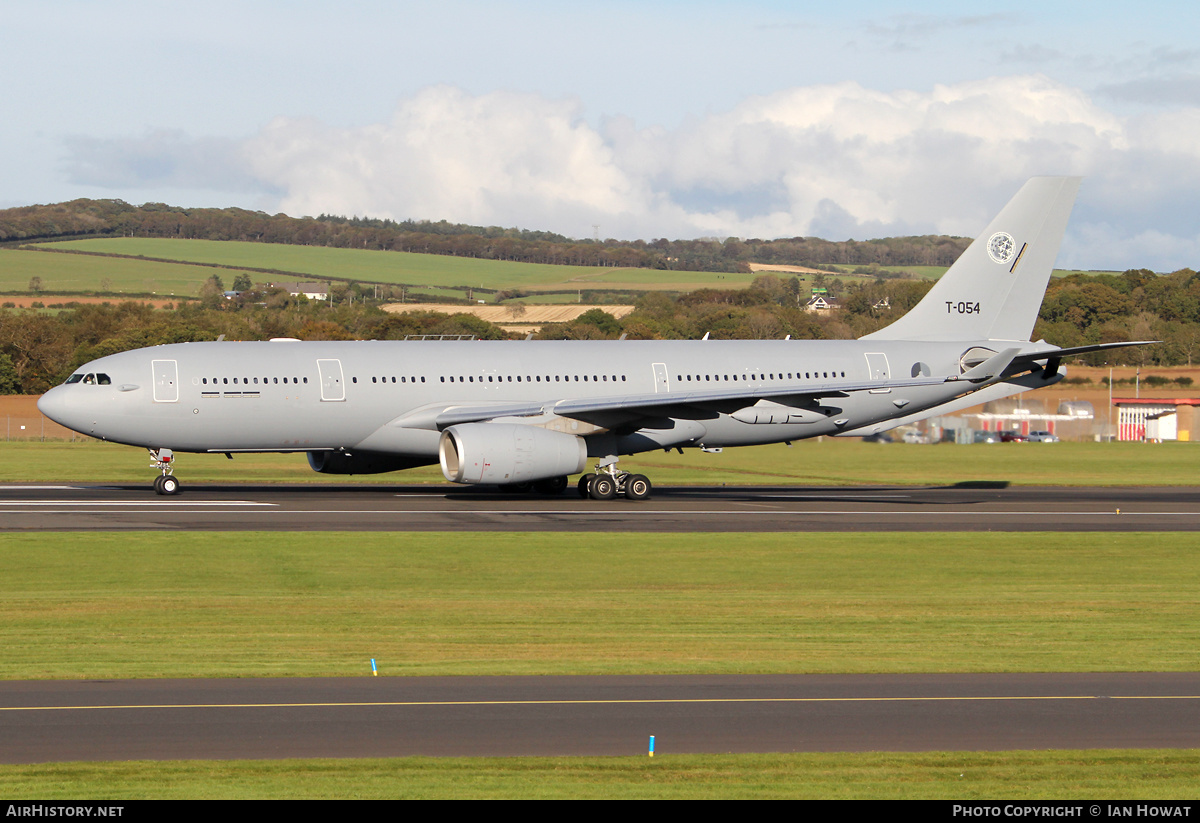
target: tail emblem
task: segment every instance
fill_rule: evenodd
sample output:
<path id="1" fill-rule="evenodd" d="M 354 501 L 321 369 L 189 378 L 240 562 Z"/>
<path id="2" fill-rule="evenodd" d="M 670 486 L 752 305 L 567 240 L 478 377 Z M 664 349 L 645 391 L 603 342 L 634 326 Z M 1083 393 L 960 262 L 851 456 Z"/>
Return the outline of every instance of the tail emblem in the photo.
<path id="1" fill-rule="evenodd" d="M 1015 247 L 1015 242 L 1012 236 L 1004 232 L 999 232 L 991 236 L 987 244 L 987 251 L 990 258 L 997 264 L 1005 264 L 1012 258 Z"/>

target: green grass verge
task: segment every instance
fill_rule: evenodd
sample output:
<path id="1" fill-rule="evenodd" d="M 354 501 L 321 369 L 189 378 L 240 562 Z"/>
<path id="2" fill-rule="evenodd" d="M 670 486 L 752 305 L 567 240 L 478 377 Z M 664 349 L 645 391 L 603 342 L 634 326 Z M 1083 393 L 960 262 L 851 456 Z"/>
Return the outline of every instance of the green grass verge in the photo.
<path id="1" fill-rule="evenodd" d="M 1132 751 L 1089 750 L 993 753 L 965 752 L 915 754 L 866 753 L 727 755 L 671 755 L 601 758 L 464 758 L 328 759 L 277 761 L 79 763 L 0 767 L 0 794 L 9 800 L 77 800 L 304 798 L 327 799 L 517 798 L 698 799 L 794 798 L 799 799 L 907 799 L 998 800 L 1193 799 L 1200 776 L 1200 752 L 1193 750 L 1154 750 Z"/>
<path id="2" fill-rule="evenodd" d="M 87 533 L 0 534 L 5 583 L 0 598 L 0 679 L 367 675 L 373 657 L 384 675 L 949 672 L 1193 670 L 1200 637 L 1200 557 L 1192 534 L 957 533 L 793 534 L 321 533 Z"/>
<path id="3" fill-rule="evenodd" d="M 963 483 L 1008 483 L 1016 485 L 1075 485 L 1098 486 L 1139 485 L 1184 486 L 1196 483 L 1197 443 L 1171 442 L 1160 444 L 1075 442 L 954 445 L 871 444 L 852 437 L 797 441 L 791 448 L 783 444 L 728 449 L 718 455 L 691 449 L 683 453 L 650 452 L 621 459 L 622 468 L 647 474 L 656 485 L 951 485 Z M 3 442 L 5 458 L 0 464 L 0 481 L 39 483 L 64 482 L 149 484 L 153 477 L 144 449 L 90 441 L 12 441 Z M 302 453 L 237 455 L 230 461 L 222 455 L 178 454 L 177 470 L 182 483 L 211 482 L 249 484 L 276 483 L 377 484 L 445 483 L 437 467 L 357 477 L 313 473 Z"/>

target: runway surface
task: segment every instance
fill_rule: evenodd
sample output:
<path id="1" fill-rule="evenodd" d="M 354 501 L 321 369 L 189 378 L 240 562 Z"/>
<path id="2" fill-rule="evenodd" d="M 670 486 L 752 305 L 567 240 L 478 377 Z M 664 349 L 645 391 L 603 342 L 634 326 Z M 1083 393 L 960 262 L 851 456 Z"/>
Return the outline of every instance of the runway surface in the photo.
<path id="1" fill-rule="evenodd" d="M 0 763 L 22 763 L 88 760 L 408 756 L 643 755 L 652 734 L 656 736 L 656 754 L 742 752 L 991 750 L 1062 748 L 1200 748 L 1200 674 L 1065 674 L 578 677 L 503 677 L 23 682 L 0 683 Z"/>
<path id="2" fill-rule="evenodd" d="M 182 495 L 159 497 L 146 486 L 0 486 L 0 531 L 93 530 L 185 530 L 606 531 L 827 531 L 1194 531 L 1200 528 L 1200 487 L 1010 487 L 967 484 L 943 487 L 660 487 L 647 502 L 581 500 L 573 489 L 556 497 L 503 493 L 495 490 L 441 486 L 223 486 L 185 485 Z"/>

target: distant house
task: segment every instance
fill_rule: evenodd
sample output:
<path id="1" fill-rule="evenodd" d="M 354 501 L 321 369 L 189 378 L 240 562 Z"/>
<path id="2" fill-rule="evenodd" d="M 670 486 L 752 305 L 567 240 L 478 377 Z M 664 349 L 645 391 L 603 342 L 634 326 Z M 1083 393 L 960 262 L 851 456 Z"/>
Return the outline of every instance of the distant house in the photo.
<path id="1" fill-rule="evenodd" d="M 329 284 L 320 282 L 279 282 L 267 284 L 271 287 L 285 290 L 292 296 L 298 296 L 302 295 L 311 300 L 326 300 L 329 296 Z"/>
<path id="2" fill-rule="evenodd" d="M 807 302 L 804 306 L 805 311 L 817 313 L 826 313 L 838 308 L 839 304 L 837 298 L 829 296 L 825 294 L 814 294 Z"/>

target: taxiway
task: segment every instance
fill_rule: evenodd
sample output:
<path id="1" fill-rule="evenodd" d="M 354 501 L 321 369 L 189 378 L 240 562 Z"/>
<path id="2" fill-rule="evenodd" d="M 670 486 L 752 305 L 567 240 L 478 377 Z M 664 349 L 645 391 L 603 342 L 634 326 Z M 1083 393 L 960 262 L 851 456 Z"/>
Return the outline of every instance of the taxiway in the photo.
<path id="1" fill-rule="evenodd" d="M 434 756 L 645 755 L 652 734 L 660 757 L 681 753 L 984 750 L 1112 748 L 1200 748 L 1200 674 L 977 674 L 588 677 L 478 677 L 0 682 L 0 762 L 19 763 L 102 760 Z"/>

